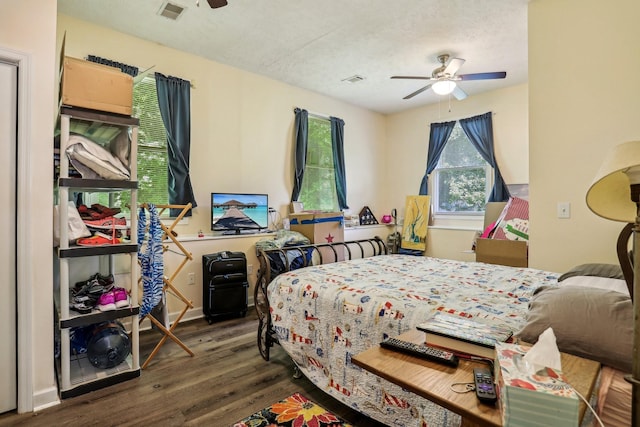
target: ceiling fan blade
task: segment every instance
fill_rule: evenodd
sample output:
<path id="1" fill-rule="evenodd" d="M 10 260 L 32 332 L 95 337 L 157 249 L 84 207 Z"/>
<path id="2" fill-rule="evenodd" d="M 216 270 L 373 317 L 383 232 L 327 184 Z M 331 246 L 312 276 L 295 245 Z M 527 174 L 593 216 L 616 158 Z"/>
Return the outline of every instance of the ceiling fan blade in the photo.
<path id="1" fill-rule="evenodd" d="M 475 80 L 498 79 L 502 79 L 506 77 L 506 72 L 489 72 L 485 73 L 480 73 L 460 75 L 456 76 L 462 80 Z"/>
<path id="2" fill-rule="evenodd" d="M 465 62 L 465 60 L 460 58 L 453 58 L 446 67 L 443 74 L 447 74 L 451 76 L 455 75 L 455 74 Z"/>
<path id="3" fill-rule="evenodd" d="M 228 4 L 226 0 L 207 0 L 208 3 L 211 8 L 217 8 L 225 6 Z"/>
<path id="4" fill-rule="evenodd" d="M 466 98 L 468 96 L 466 92 L 457 85 L 453 91 L 452 93 L 454 97 L 458 100 L 462 100 Z"/>
<path id="5" fill-rule="evenodd" d="M 407 100 L 423 92 L 428 89 L 433 85 L 430 84 L 426 86 L 421 88 L 414 92 L 404 97 L 403 99 Z"/>
<path id="6" fill-rule="evenodd" d="M 414 79 L 425 80 L 429 80 L 433 79 L 431 77 L 423 76 L 392 76 L 389 78 L 394 79 Z"/>

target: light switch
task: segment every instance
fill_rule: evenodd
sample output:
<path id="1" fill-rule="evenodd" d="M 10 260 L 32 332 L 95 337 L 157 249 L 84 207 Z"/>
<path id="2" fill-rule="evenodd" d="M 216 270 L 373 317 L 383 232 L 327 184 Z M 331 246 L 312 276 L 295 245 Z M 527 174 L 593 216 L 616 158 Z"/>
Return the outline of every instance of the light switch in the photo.
<path id="1" fill-rule="evenodd" d="M 558 202 L 557 207 L 557 217 L 561 219 L 566 219 L 570 218 L 570 202 Z"/>

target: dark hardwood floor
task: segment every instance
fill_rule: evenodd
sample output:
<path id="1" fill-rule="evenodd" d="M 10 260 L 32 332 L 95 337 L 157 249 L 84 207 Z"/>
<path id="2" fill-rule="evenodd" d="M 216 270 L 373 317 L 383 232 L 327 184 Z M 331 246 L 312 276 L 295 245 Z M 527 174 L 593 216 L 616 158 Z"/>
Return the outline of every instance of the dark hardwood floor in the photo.
<path id="1" fill-rule="evenodd" d="M 332 398 L 305 378 L 293 379 L 293 364 L 284 351 L 277 345 L 272 348 L 270 361 L 266 362 L 260 356 L 256 346 L 257 318 L 251 307 L 246 317 L 220 321 L 210 325 L 203 319 L 182 323 L 175 328 L 175 333 L 195 354 L 191 357 L 170 339 L 164 344 L 140 377 L 77 397 L 63 400 L 61 404 L 38 412 L 23 414 L 12 412 L 0 415 L 0 426 L 56 426 L 60 425 L 143 426 L 231 426 L 235 422 L 295 392 L 300 393 L 357 426 L 378 427 L 383 425 L 361 415 Z M 140 364 L 144 362 L 162 336 L 158 331 L 143 331 L 140 336 Z"/>

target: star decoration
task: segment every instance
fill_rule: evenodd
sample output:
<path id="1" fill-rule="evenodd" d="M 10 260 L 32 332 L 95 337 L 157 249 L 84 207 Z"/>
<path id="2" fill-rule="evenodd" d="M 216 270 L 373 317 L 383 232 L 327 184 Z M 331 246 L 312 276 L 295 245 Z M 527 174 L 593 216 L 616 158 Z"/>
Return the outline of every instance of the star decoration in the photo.
<path id="1" fill-rule="evenodd" d="M 327 242 L 328 243 L 333 243 L 333 241 L 335 237 L 333 236 L 329 233 L 325 239 Z"/>

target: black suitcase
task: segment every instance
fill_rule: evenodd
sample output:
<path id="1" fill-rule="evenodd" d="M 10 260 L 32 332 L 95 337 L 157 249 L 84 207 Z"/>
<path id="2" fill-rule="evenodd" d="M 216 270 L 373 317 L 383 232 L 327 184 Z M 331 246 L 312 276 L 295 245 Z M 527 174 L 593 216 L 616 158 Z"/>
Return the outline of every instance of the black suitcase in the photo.
<path id="1" fill-rule="evenodd" d="M 210 325 L 215 319 L 232 315 L 239 315 L 243 318 L 246 314 L 248 305 L 248 288 L 246 258 L 244 252 L 235 252 L 225 251 L 202 256 L 203 274 L 203 312 Z"/>

